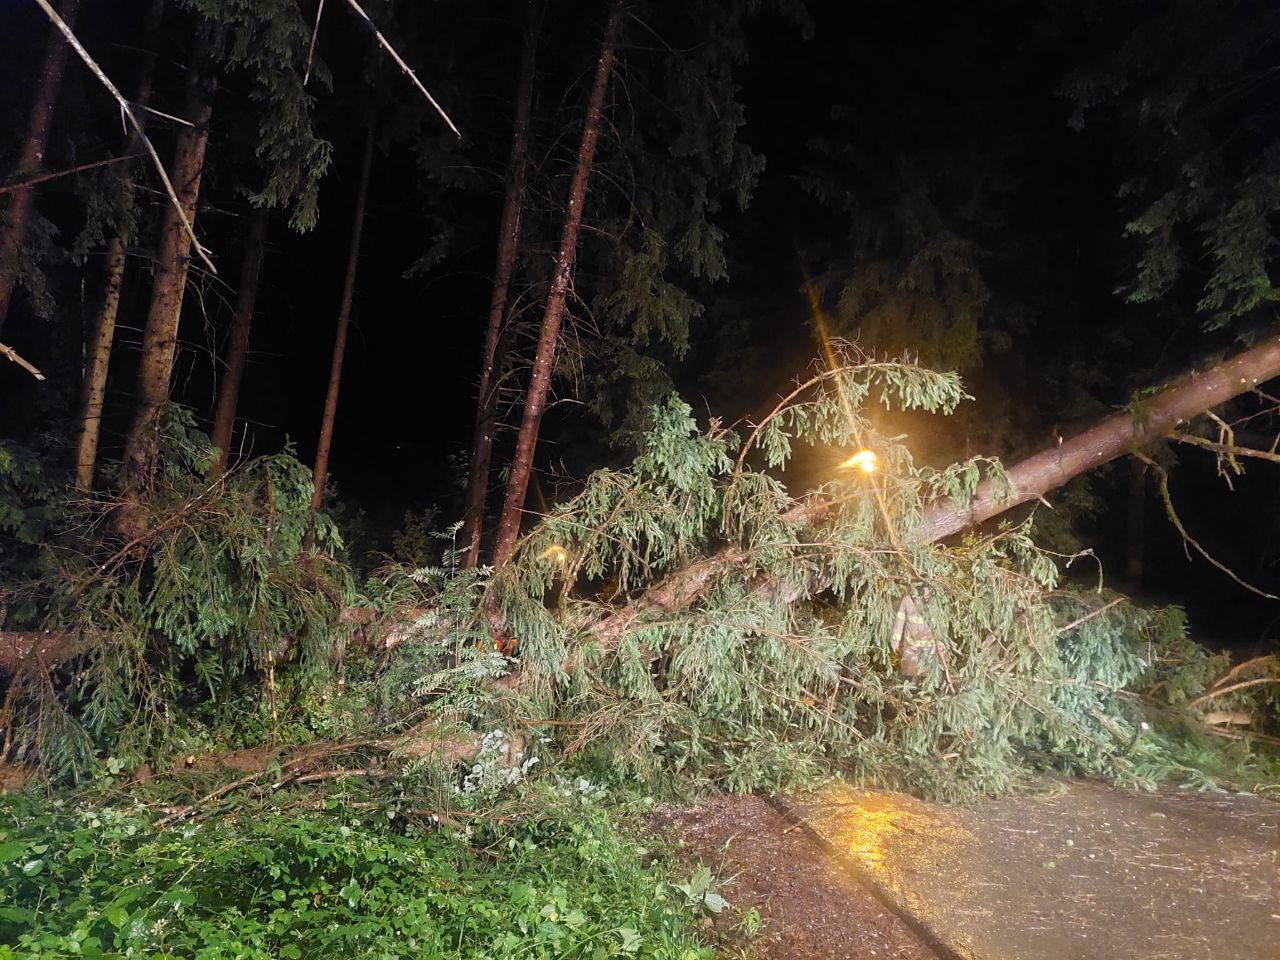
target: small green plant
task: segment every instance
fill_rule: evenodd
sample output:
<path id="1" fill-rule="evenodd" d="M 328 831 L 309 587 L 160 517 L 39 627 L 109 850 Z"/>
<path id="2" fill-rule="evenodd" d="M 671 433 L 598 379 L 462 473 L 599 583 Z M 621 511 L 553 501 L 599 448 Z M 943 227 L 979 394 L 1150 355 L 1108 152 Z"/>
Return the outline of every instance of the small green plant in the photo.
<path id="1" fill-rule="evenodd" d="M 37 807 L 25 800 L 8 799 L 0 807 L 0 959 L 52 960 L 67 957 L 206 958 L 210 960 L 321 960 L 358 957 L 386 960 L 470 957 L 492 960 L 631 957 L 640 960 L 711 960 L 695 933 L 698 913 L 685 891 L 666 882 L 664 862 L 643 863 L 637 846 L 615 830 L 599 806 L 581 796 L 545 795 L 541 815 L 513 823 L 476 823 L 464 832 L 418 827 L 389 810 L 361 814 L 336 799 L 316 813 L 267 813 L 155 833 L 147 816 L 134 809 L 81 807 L 62 802 Z M 703 905 L 715 895 L 700 887 Z"/>

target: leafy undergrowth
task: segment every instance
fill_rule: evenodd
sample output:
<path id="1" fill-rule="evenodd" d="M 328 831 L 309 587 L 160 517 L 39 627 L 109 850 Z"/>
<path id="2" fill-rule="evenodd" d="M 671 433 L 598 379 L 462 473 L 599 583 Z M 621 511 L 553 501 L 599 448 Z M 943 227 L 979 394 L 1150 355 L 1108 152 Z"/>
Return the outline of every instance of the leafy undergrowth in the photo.
<path id="1" fill-rule="evenodd" d="M 149 815 L 135 807 L 97 807 L 11 797 L 0 806 L 0 958 L 122 957 L 263 960 L 282 958 L 529 958 L 651 958 L 655 960 L 702 960 L 713 955 L 697 938 L 702 913 L 719 904 L 701 877 L 675 885 L 665 860 L 654 857 L 606 816 L 597 801 L 570 789 L 551 797 L 537 816 L 455 829 L 416 824 L 386 808 L 369 812 L 332 799 L 322 809 L 234 816 L 157 832 Z"/>

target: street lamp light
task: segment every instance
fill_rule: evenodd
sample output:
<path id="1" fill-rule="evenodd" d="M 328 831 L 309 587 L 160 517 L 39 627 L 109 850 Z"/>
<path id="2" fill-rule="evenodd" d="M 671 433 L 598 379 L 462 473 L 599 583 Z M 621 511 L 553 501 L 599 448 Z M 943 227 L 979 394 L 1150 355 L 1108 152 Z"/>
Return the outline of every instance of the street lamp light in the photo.
<path id="1" fill-rule="evenodd" d="M 862 449 L 855 453 L 840 465 L 839 470 L 851 470 L 856 469 L 866 474 L 871 474 L 877 471 L 879 464 L 878 457 L 872 450 Z"/>

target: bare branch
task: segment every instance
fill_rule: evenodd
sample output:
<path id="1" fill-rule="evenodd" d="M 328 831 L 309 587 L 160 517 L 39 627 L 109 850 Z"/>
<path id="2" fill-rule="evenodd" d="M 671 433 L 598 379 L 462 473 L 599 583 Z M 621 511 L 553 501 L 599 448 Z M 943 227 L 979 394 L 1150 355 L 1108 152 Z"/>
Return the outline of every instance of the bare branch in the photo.
<path id="1" fill-rule="evenodd" d="M 307 85 L 312 68 L 322 14 L 324 9 L 325 0 L 319 0 L 313 31 L 310 41 L 304 74 L 303 86 Z"/>
<path id="2" fill-rule="evenodd" d="M 144 104 L 133 103 L 132 105 L 154 115 L 193 129 L 195 125 L 190 121 L 180 117 L 155 109 Z"/>
<path id="3" fill-rule="evenodd" d="M 141 157 L 143 154 L 129 154 L 119 157 L 111 157 L 97 161 L 83 164 L 64 170 L 36 174 L 20 181 L 0 185 L 0 195 L 40 183 L 70 175 L 87 170 Z"/>
<path id="4" fill-rule="evenodd" d="M 378 29 L 369 16 L 356 0 L 347 0 L 348 5 L 361 17 L 365 20 L 379 42 L 401 69 L 412 81 L 440 115 L 457 137 L 461 140 L 461 133 L 448 115 L 418 78 L 416 74 L 399 55 Z M 45 4 L 48 0 L 38 0 Z"/>
<path id="5" fill-rule="evenodd" d="M 1256 686 L 1274 683 L 1280 683 L 1280 677 L 1262 677 L 1236 683 L 1222 688 L 1211 690 L 1188 703 L 1188 707 L 1194 708 L 1208 701 L 1232 692 Z"/>
<path id="6" fill-rule="evenodd" d="M 160 158 L 129 103 L 105 74 L 47 0 L 36 0 L 36 2 L 90 70 L 111 94 L 143 143 L 157 170 L 181 222 L 197 254 L 215 276 L 217 271 L 205 248 L 199 243 L 189 219 L 184 211 Z"/>
<path id="7" fill-rule="evenodd" d="M 1198 436 L 1178 433 L 1170 434 L 1169 439 L 1177 442 L 1195 446 L 1231 457 L 1238 456 L 1254 458 L 1276 463 L 1280 463 L 1280 454 L 1260 450 L 1253 448 L 1215 442 Z"/>
<path id="8" fill-rule="evenodd" d="M 1139 452 L 1132 454 L 1154 470 L 1158 476 L 1160 493 L 1168 518 L 1182 538 L 1185 544 L 1191 547 L 1213 566 L 1223 572 L 1240 586 L 1253 593 L 1270 600 L 1280 600 L 1280 596 L 1269 593 L 1247 582 L 1226 565 L 1214 557 L 1189 533 L 1175 509 L 1169 487 L 1169 479 L 1167 471 L 1157 463 Z"/>
<path id="9" fill-rule="evenodd" d="M 38 381 L 44 381 L 46 378 L 40 370 L 20 356 L 13 348 L 0 342 L 0 356 L 4 356 L 21 367 L 28 372 Z"/>

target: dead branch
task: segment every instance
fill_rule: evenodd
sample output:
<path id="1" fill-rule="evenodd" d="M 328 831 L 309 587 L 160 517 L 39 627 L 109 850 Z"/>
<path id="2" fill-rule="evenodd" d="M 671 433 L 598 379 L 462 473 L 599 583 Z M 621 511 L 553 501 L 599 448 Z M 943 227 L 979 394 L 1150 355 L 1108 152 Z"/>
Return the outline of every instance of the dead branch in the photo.
<path id="1" fill-rule="evenodd" d="M 1240 682 L 1209 691 L 1186 704 L 1190 708 L 1194 708 L 1208 701 L 1239 690 L 1265 684 L 1280 683 L 1280 677 L 1262 677 Z"/>
<path id="2" fill-rule="evenodd" d="M 1241 662 L 1230 669 L 1211 685 L 1210 690 L 1217 689 L 1229 683 L 1241 674 L 1252 667 L 1259 666 L 1266 663 L 1280 665 L 1280 658 L 1275 654 L 1264 654 Z"/>
<path id="3" fill-rule="evenodd" d="M 47 379 L 40 370 L 23 358 L 11 347 L 0 342 L 0 354 L 6 357 L 28 372 L 38 381 L 43 381 Z"/>
<path id="4" fill-rule="evenodd" d="M 1235 740 L 1243 740 L 1259 742 L 1274 746 L 1280 746 L 1280 737 L 1269 736 L 1253 732 L 1244 732 L 1213 726 L 1215 727 L 1205 726 L 1205 731 L 1215 736 Z"/>
<path id="5" fill-rule="evenodd" d="M 1179 443 L 1196 446 L 1229 457 L 1239 456 L 1263 460 L 1275 463 L 1280 463 L 1280 454 L 1272 452 L 1260 450 L 1254 448 L 1216 442 L 1197 436 L 1179 433 L 1170 434 L 1169 439 Z"/>
<path id="6" fill-rule="evenodd" d="M 414 71 L 407 64 L 382 34 L 369 16 L 356 0 L 347 0 L 348 5 L 363 19 L 372 31 L 380 44 L 426 98 L 457 137 L 461 140 L 461 133 L 445 111 L 421 82 Z M 44 4 L 48 0 L 38 0 Z"/>
<path id="7" fill-rule="evenodd" d="M 323 13 L 325 0 L 319 0 L 312 34 L 310 40 L 304 74 L 303 85 L 305 87 L 309 81 L 310 73 L 311 73 L 321 19 Z"/>
<path id="8" fill-rule="evenodd" d="M 87 170 L 109 165 L 141 157 L 144 154 L 128 154 L 120 157 L 112 157 L 89 163 L 78 165 L 68 169 L 33 175 L 19 181 L 0 185 L 0 194 L 6 193 L 32 186 L 36 184 L 71 175 Z"/>
<path id="9" fill-rule="evenodd" d="M 1280 596 L 1273 595 L 1245 581 L 1229 567 L 1214 557 L 1189 533 L 1175 509 L 1169 487 L 1169 479 L 1167 471 L 1154 461 L 1140 453 L 1135 453 L 1136 456 L 1154 470 L 1158 476 L 1160 495 L 1168 517 L 1186 544 L 1191 547 L 1213 566 L 1221 571 L 1243 588 L 1267 599 L 1280 600 Z"/>
<path id="10" fill-rule="evenodd" d="M 169 198 L 197 254 L 215 276 L 217 271 L 205 248 L 199 243 L 189 219 L 185 213 L 159 156 L 129 103 L 102 70 L 47 0 L 35 1 L 89 69 L 104 86 L 115 100 L 145 147 L 166 189 Z"/>

